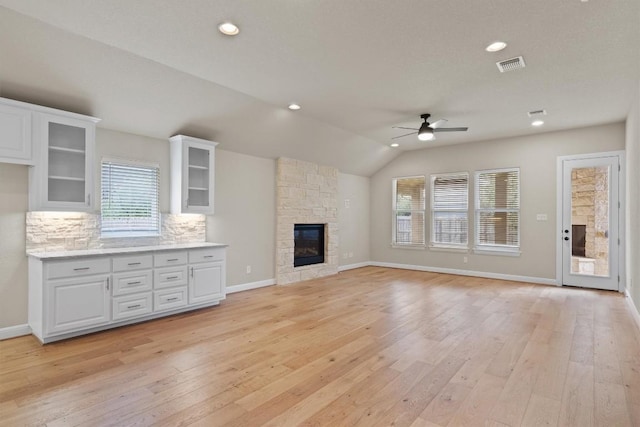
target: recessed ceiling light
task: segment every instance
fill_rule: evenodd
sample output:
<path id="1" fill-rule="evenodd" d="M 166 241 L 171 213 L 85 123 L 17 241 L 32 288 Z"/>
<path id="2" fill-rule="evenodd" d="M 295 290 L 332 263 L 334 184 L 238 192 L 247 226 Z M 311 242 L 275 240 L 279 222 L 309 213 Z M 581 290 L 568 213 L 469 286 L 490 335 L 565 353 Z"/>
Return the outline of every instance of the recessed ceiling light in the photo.
<path id="1" fill-rule="evenodd" d="M 399 147 L 399 144 L 397 143 L 393 143 L 389 146 L 396 148 L 394 147 Z"/>
<path id="2" fill-rule="evenodd" d="M 532 122 L 531 125 L 535 127 L 539 127 L 543 125 L 544 123 L 544 121 L 540 120 L 536 120 Z"/>
<path id="3" fill-rule="evenodd" d="M 230 22 L 224 22 L 218 26 L 219 31 L 223 34 L 225 35 L 232 36 L 237 35 L 239 32 L 239 28 L 234 24 Z"/>
<path id="4" fill-rule="evenodd" d="M 487 46 L 485 49 L 488 52 L 497 52 L 503 50 L 508 45 L 504 42 L 500 41 L 496 41 Z"/>
<path id="5" fill-rule="evenodd" d="M 291 103 L 288 107 L 289 109 L 294 111 L 302 109 L 301 108 L 301 106 L 295 103 Z"/>

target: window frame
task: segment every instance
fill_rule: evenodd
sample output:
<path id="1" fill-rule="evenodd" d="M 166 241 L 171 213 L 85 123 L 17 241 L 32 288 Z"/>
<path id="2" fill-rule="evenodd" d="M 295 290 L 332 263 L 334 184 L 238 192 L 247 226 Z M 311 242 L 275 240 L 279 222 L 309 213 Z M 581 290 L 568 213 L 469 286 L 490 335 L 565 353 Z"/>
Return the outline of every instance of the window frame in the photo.
<path id="1" fill-rule="evenodd" d="M 157 237 L 161 236 L 162 224 L 162 215 L 160 211 L 160 192 L 161 172 L 159 163 L 114 157 L 105 156 L 101 158 L 100 165 L 100 229 L 100 239 L 121 238 L 150 237 Z M 146 168 L 152 168 L 156 169 L 157 177 L 156 191 L 157 211 L 157 230 L 138 230 L 106 231 L 102 228 L 104 223 L 102 214 L 103 204 L 103 199 L 102 195 L 103 191 L 103 177 L 102 172 L 104 163 L 112 163 L 123 166 Z"/>
<path id="2" fill-rule="evenodd" d="M 391 246 L 394 248 L 417 249 L 424 249 L 426 245 L 426 175 L 413 175 L 409 176 L 395 177 L 392 180 L 392 231 Z M 412 212 L 422 213 L 423 222 L 422 229 L 422 243 L 410 243 L 398 242 L 396 241 L 397 233 L 397 214 L 399 210 L 397 208 L 397 186 L 398 180 L 409 179 L 414 179 L 417 178 L 422 178 L 423 182 L 423 205 L 421 210 L 400 210 L 400 212 L 407 212 L 414 213 Z"/>
<path id="3" fill-rule="evenodd" d="M 501 168 L 481 170 L 475 171 L 474 176 L 474 224 L 475 228 L 474 235 L 474 253 L 494 255 L 519 256 L 521 252 L 521 190 L 520 167 L 510 167 L 508 168 Z M 518 209 L 495 209 L 480 208 L 480 194 L 479 187 L 481 174 L 500 173 L 507 173 L 510 172 L 516 172 L 518 181 Z M 518 246 L 509 245 L 489 244 L 480 243 L 480 212 L 501 212 L 508 213 L 513 212 L 517 213 L 518 220 L 517 225 L 517 236 Z"/>
<path id="4" fill-rule="evenodd" d="M 430 233 L 431 233 L 429 247 L 435 249 L 443 249 L 460 250 L 466 252 L 469 248 L 469 186 L 470 176 L 469 172 L 465 171 L 463 172 L 441 173 L 431 174 L 430 179 Z M 448 177 L 457 177 L 457 176 L 466 178 L 466 209 L 435 209 L 435 182 L 437 178 Z M 467 226 L 466 233 L 467 239 L 466 243 L 454 243 L 436 242 L 435 239 L 436 234 L 435 229 L 435 212 L 458 212 L 466 214 Z"/>

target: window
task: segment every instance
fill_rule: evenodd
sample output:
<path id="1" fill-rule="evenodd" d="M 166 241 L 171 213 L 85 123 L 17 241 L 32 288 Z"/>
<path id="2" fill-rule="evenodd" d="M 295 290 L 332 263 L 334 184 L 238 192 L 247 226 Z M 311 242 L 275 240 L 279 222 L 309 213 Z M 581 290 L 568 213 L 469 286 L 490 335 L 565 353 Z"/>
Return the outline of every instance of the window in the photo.
<path id="1" fill-rule="evenodd" d="M 431 245 L 436 246 L 451 246 L 466 247 L 468 242 L 468 173 L 457 173 L 453 174 L 431 175 L 431 196 L 432 222 Z"/>
<path id="2" fill-rule="evenodd" d="M 424 245 L 425 241 L 424 225 L 425 225 L 425 176 L 411 177 L 397 178 L 393 180 L 393 208 L 394 212 L 393 231 L 393 238 L 392 240 L 394 245 Z"/>
<path id="3" fill-rule="evenodd" d="M 508 252 L 518 252 L 520 243 L 519 238 L 520 201 L 519 186 L 519 169 L 500 169 L 502 170 L 480 171 L 476 172 L 476 243 L 477 249 L 484 249 Z"/>
<path id="4" fill-rule="evenodd" d="M 101 170 L 101 231 L 103 236 L 124 237 L 158 235 L 160 231 L 159 198 L 159 169 L 157 165 L 147 165 L 122 161 L 103 160 Z"/>

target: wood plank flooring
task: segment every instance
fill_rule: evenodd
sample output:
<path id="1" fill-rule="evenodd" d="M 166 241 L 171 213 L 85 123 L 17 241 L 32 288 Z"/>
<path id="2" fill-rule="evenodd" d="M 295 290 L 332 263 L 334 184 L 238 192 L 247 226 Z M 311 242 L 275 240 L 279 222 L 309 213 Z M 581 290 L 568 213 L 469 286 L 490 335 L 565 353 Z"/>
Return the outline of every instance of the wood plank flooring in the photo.
<path id="1" fill-rule="evenodd" d="M 0 425 L 5 426 L 299 426 L 640 426 L 640 334 L 621 294 L 615 293 L 383 268 L 367 267 L 293 285 L 277 286 L 229 295 L 220 306 L 42 346 L 30 336 L 0 342 Z"/>

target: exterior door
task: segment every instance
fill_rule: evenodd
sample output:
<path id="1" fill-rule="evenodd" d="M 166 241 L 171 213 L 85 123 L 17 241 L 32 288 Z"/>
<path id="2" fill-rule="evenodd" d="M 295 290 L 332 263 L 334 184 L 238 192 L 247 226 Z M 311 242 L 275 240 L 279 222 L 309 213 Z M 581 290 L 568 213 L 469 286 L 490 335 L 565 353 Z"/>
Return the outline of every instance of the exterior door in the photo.
<path id="1" fill-rule="evenodd" d="M 620 272 L 620 205 L 619 201 L 620 191 L 620 156 L 616 154 L 608 155 L 603 153 L 602 157 L 586 156 L 582 158 L 562 159 L 562 229 L 561 233 L 562 253 L 562 284 L 566 285 L 609 290 L 619 290 Z"/>

